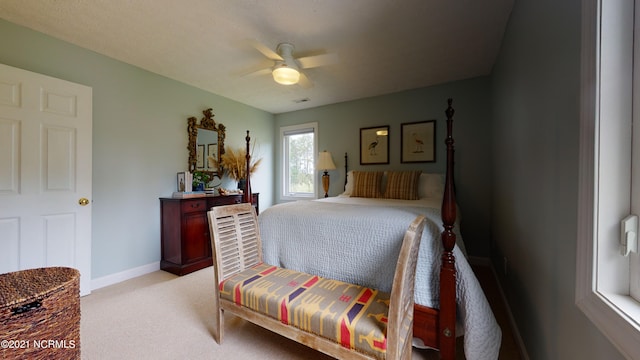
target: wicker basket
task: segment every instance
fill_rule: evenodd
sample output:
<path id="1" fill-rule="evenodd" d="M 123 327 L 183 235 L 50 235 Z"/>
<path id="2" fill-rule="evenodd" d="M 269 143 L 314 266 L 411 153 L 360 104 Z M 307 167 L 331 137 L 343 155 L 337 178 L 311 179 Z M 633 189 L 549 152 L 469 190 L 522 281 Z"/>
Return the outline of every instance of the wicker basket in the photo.
<path id="1" fill-rule="evenodd" d="M 47 267 L 0 274 L 0 359 L 80 359 L 80 320 L 79 273 L 76 269 L 61 267 Z"/>

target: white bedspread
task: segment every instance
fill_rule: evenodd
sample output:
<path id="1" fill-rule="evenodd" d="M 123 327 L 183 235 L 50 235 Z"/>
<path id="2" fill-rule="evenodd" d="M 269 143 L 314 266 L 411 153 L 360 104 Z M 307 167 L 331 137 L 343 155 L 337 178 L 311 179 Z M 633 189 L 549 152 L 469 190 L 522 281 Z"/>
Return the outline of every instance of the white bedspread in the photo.
<path id="1" fill-rule="evenodd" d="M 267 263 L 379 289 L 390 292 L 396 263 L 404 234 L 410 223 L 419 214 L 426 215 L 427 221 L 421 243 L 416 273 L 415 302 L 428 307 L 439 308 L 439 298 L 438 293 L 440 257 L 443 249 L 440 237 L 442 226 L 439 200 L 426 200 L 412 201 L 336 197 L 315 201 L 302 201 L 279 204 L 262 211 L 259 217 L 264 259 Z M 465 334 L 465 355 L 468 360 L 497 360 L 501 339 L 501 332 L 482 290 L 466 259 L 461 236 L 456 225 L 457 245 L 454 249 L 457 272 L 457 315 Z"/>

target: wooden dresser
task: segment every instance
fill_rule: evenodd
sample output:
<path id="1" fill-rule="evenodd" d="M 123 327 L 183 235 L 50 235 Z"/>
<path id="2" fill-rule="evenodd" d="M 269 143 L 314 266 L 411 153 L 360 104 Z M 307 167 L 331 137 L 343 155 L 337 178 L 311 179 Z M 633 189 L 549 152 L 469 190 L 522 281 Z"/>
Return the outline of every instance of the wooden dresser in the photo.
<path id="1" fill-rule="evenodd" d="M 211 207 L 241 203 L 244 195 L 228 195 L 226 196 L 211 196 L 181 199 L 177 198 L 160 198 L 161 222 L 161 269 L 181 276 L 212 265 L 212 253 L 207 216 L 207 212 Z M 258 214 L 259 204 L 259 194 L 255 193 L 252 196 L 252 202 Z"/>

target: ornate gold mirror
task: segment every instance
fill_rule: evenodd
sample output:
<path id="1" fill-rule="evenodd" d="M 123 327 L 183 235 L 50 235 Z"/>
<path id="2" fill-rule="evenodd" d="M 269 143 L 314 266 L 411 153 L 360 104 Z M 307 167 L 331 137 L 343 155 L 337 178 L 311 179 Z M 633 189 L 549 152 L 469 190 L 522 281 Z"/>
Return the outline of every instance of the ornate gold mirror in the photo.
<path id="1" fill-rule="evenodd" d="M 222 124 L 218 124 L 213 120 L 214 115 L 211 108 L 203 111 L 204 116 L 198 125 L 196 117 L 192 117 L 188 118 L 188 133 L 189 139 L 188 143 L 189 157 L 189 163 L 188 168 L 190 172 L 201 171 L 211 175 L 220 177 L 223 171 L 219 166 L 221 157 L 224 153 L 225 126 Z"/>

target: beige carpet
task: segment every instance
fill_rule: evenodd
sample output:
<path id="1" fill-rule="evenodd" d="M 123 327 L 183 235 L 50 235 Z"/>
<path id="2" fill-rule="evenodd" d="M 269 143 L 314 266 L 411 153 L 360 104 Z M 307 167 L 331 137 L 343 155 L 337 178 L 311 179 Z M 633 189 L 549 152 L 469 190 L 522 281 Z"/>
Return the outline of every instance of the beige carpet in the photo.
<path id="1" fill-rule="evenodd" d="M 213 295 L 213 268 L 207 268 L 182 277 L 178 277 L 163 271 L 159 271 L 95 291 L 81 299 L 82 314 L 81 321 L 81 351 L 83 359 L 234 359 L 306 359 L 327 359 L 331 358 L 229 314 L 225 315 L 224 342 L 219 346 L 211 336 L 213 307 L 210 300 Z M 413 359 L 438 359 L 438 353 L 434 351 L 413 349 Z"/>

